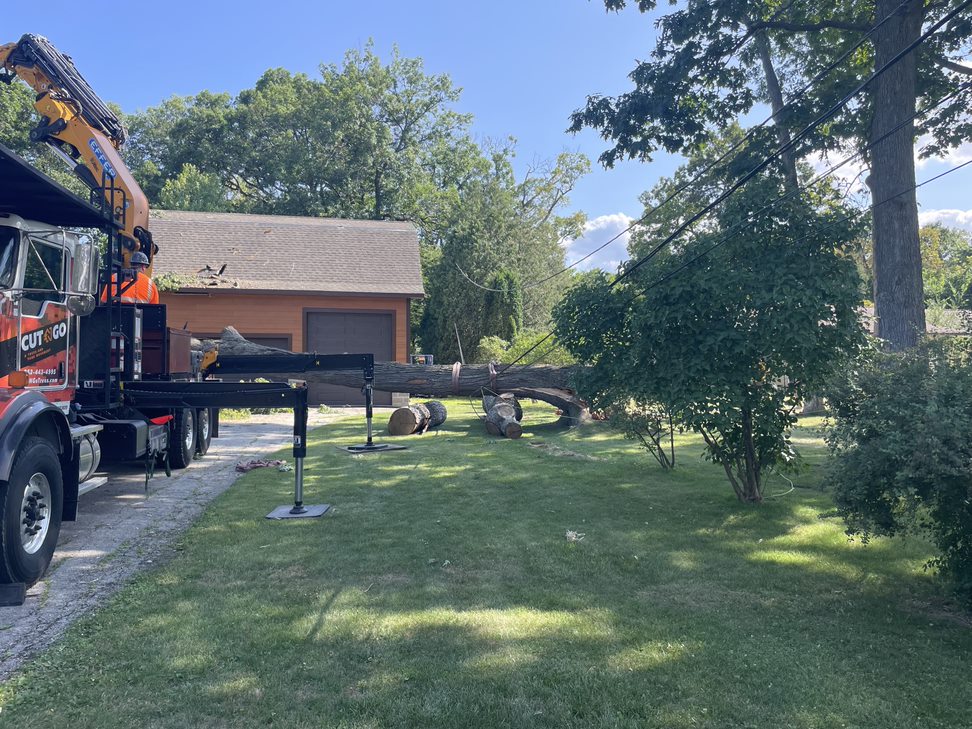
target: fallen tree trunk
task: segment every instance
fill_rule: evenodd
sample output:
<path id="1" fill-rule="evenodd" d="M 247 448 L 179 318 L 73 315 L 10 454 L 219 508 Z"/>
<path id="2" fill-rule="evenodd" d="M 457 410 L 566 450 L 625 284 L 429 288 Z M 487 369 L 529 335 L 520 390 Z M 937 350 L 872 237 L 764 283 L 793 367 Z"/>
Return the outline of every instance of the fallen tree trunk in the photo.
<path id="1" fill-rule="evenodd" d="M 562 423 L 570 425 L 590 420 L 586 404 L 576 396 L 569 386 L 570 378 L 577 368 L 546 365 L 516 366 L 506 369 L 501 365 L 454 365 L 436 366 L 414 365 L 395 362 L 375 362 L 375 390 L 408 393 L 412 395 L 437 397 L 481 395 L 491 393 L 510 392 L 521 398 L 539 399 L 552 404 L 563 412 Z M 226 327 L 219 340 L 197 340 L 194 347 L 204 352 L 216 349 L 225 355 L 286 355 L 294 353 L 249 342 L 232 327 Z M 361 387 L 362 381 L 361 372 L 352 370 L 273 373 L 253 372 L 239 376 L 264 377 L 276 380 L 297 379 L 309 382 Z"/>

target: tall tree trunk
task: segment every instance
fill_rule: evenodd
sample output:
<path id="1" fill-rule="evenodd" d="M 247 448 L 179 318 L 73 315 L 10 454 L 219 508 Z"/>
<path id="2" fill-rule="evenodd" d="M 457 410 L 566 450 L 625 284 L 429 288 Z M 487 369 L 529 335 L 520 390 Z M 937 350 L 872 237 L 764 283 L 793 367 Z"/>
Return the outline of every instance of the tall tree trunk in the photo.
<path id="1" fill-rule="evenodd" d="M 755 42 L 762 64 L 769 99 L 773 115 L 774 126 L 780 146 L 789 145 L 791 138 L 784 116 L 784 103 L 780 83 L 772 61 L 770 42 L 765 31 L 760 30 L 755 35 Z M 781 156 L 781 161 L 787 193 L 795 195 L 799 187 L 794 149 L 786 149 Z"/>
<path id="2" fill-rule="evenodd" d="M 870 163 L 871 170 L 867 182 L 871 192 L 873 209 L 874 293 L 877 334 L 893 352 L 913 347 L 925 329 L 925 321 L 919 240 L 914 156 L 915 130 L 913 122 L 907 122 L 900 129 L 872 147 Z M 869 138 L 876 140 L 898 124 L 914 115 L 916 106 L 917 66 L 916 53 L 912 52 L 890 67 L 872 84 L 873 116 Z M 920 35 L 924 12 L 922 0 L 910 0 L 899 13 L 874 34 L 875 68 L 879 69 Z M 900 4 L 900 0 L 875 0 L 875 17 L 882 20 Z"/>

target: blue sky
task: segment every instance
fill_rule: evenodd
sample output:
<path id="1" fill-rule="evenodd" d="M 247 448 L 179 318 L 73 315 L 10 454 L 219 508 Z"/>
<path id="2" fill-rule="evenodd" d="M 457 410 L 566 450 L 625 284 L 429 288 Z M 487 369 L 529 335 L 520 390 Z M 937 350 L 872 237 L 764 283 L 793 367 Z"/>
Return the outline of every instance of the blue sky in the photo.
<path id="1" fill-rule="evenodd" d="M 371 38 L 380 57 L 387 58 L 396 43 L 405 57 L 423 57 L 428 73 L 447 73 L 463 91 L 458 110 L 475 115 L 474 132 L 480 139 L 516 137 L 520 169 L 538 159 L 551 159 L 564 150 L 584 152 L 595 162 L 592 173 L 581 182 L 571 197 L 573 207 L 584 211 L 591 221 L 587 235 L 569 246 L 571 261 L 611 238 L 642 212 L 637 195 L 674 170 L 680 160 L 662 154 L 651 164 L 628 162 L 606 171 L 595 160 L 606 144 L 592 130 L 573 136 L 565 133 L 570 112 L 583 105 L 588 93 L 618 94 L 631 87 L 627 77 L 638 59 L 647 57 L 655 39 L 651 19 L 630 9 L 620 14 L 605 13 L 601 0 L 493 0 L 475 3 L 424 0 L 347 3 L 282 0 L 272 3 L 247 0 L 84 5 L 55 0 L 44 3 L 8 3 L 4 10 L 2 42 L 14 41 L 27 31 L 43 35 L 70 56 L 101 98 L 118 103 L 127 112 L 142 110 L 174 95 L 191 95 L 203 90 L 234 93 L 251 86 L 266 69 L 276 67 L 314 75 L 320 63 L 340 63 L 348 48 L 362 48 Z M 972 228 L 972 173 L 967 169 L 919 191 L 925 220 L 938 219 Z M 950 160 L 924 164 L 918 172 L 920 181 L 972 156 L 971 144 Z M 623 238 L 588 261 L 612 269 L 624 255 Z"/>

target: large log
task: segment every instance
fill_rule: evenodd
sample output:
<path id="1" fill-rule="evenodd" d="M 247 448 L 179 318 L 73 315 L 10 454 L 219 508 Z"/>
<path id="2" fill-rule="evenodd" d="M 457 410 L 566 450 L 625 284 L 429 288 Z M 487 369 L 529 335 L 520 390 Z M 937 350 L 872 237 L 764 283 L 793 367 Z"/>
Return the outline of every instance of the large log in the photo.
<path id="1" fill-rule="evenodd" d="M 417 396 L 446 397 L 455 395 L 464 396 L 509 392 L 521 398 L 537 399 L 549 402 L 564 411 L 564 424 L 576 424 L 589 419 L 585 404 L 577 397 L 569 386 L 570 378 L 577 368 L 546 365 L 516 366 L 505 369 L 503 365 L 438 365 L 434 366 L 416 365 L 393 362 L 375 362 L 375 390 L 406 393 Z M 226 327 L 219 340 L 201 340 L 197 348 L 207 351 L 216 348 L 223 354 L 234 355 L 269 354 L 278 355 L 293 354 L 287 351 L 256 344 L 245 339 L 232 327 Z M 361 372 L 348 370 L 281 373 L 271 374 L 256 372 L 246 374 L 253 377 L 265 377 L 276 380 L 294 379 L 355 387 L 360 387 L 362 383 Z"/>
<path id="2" fill-rule="evenodd" d="M 423 433 L 430 428 L 435 428 L 445 422 L 447 414 L 446 407 L 441 403 L 433 400 L 423 404 L 419 403 L 406 407 L 396 409 L 389 418 L 388 431 L 391 435 L 406 435 L 418 432 Z"/>

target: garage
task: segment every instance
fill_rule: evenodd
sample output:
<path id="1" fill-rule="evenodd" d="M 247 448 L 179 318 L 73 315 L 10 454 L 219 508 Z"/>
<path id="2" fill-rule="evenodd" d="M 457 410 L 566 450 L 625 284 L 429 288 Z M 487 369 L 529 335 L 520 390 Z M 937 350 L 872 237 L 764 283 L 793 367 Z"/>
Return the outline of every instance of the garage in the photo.
<path id="1" fill-rule="evenodd" d="M 154 273 L 170 322 L 203 338 L 216 338 L 229 325 L 255 343 L 296 352 L 341 353 L 372 353 L 377 361 L 409 362 L 411 301 L 424 297 L 418 235 L 415 225 L 404 221 L 356 220 L 181 211 L 156 211 L 150 222 L 159 251 L 154 260 Z M 358 389 L 313 384 L 309 394 L 311 404 L 362 406 L 364 402 Z M 407 394 L 375 391 L 375 403 L 382 406 L 407 404 Z"/>
<path id="2" fill-rule="evenodd" d="M 359 353 L 373 353 L 376 361 L 394 361 L 394 312 L 352 312 L 336 310 L 310 310 L 305 312 L 304 337 L 308 351 L 324 354 Z M 309 386 L 309 401 L 311 405 L 325 404 L 332 406 L 364 406 L 364 397 L 359 389 L 311 382 Z M 392 397 L 390 392 L 374 391 L 374 402 L 376 406 L 392 406 Z"/>

